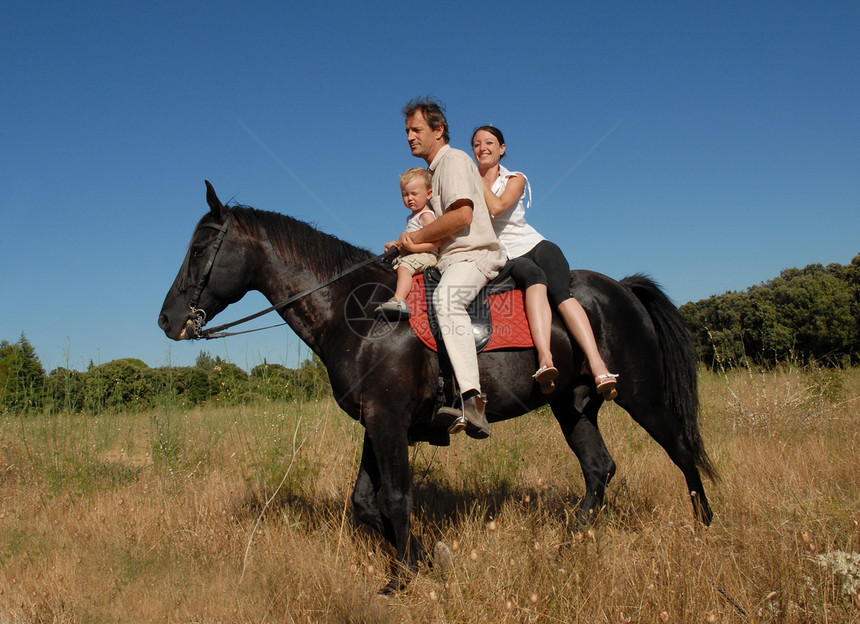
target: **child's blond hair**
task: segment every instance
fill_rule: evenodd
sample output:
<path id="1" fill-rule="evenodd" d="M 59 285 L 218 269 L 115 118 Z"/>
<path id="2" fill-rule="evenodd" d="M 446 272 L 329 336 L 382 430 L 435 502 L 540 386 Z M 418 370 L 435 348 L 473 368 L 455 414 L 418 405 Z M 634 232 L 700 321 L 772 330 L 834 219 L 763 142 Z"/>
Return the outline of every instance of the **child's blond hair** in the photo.
<path id="1" fill-rule="evenodd" d="M 424 181 L 426 189 L 431 190 L 432 188 L 432 178 L 430 172 L 426 169 L 417 167 L 415 168 L 410 168 L 401 175 L 399 181 L 401 189 L 417 177 L 419 177 Z"/>

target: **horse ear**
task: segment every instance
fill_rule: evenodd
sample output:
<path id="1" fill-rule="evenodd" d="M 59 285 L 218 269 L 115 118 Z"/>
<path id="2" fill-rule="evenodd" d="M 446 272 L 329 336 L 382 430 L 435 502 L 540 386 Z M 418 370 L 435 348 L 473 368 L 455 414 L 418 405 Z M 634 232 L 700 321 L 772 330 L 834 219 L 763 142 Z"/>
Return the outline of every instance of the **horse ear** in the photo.
<path id="1" fill-rule="evenodd" d="M 209 181 L 205 179 L 206 190 L 207 188 L 206 199 L 212 213 L 216 216 L 220 218 L 226 213 L 226 209 L 217 196 L 213 187 Z"/>

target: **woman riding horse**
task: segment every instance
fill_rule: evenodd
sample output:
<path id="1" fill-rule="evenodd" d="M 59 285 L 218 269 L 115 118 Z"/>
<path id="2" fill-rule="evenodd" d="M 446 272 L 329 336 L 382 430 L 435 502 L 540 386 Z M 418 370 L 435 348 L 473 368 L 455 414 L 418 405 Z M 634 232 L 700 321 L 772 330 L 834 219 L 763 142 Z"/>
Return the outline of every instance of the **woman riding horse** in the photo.
<path id="1" fill-rule="evenodd" d="M 412 482 L 409 458 L 409 442 L 431 438 L 444 445 L 447 432 L 433 430 L 439 371 L 438 357 L 421 343 L 406 322 L 378 325 L 372 310 L 383 300 L 379 291 L 392 292 L 396 278 L 391 266 L 375 261 L 373 255 L 289 217 L 245 207 L 224 207 L 207 181 L 208 213 L 198 222 L 179 272 L 165 299 L 157 322 L 168 337 L 177 340 L 202 337 L 205 323 L 251 290 L 261 291 L 300 338 L 318 355 L 328 370 L 334 397 L 341 408 L 365 427 L 362 457 L 352 497 L 356 518 L 378 529 L 397 551 L 388 591 L 403 587 L 403 572 L 413 572 L 427 551 L 411 530 Z M 626 384 L 616 400 L 665 450 L 684 475 L 696 516 L 707 524 L 712 517 L 699 471 L 715 475 L 699 435 L 695 361 L 691 339 L 676 308 L 652 281 L 639 275 L 617 282 L 597 273 L 576 270 L 574 294 L 586 309 L 599 337 L 600 350 L 611 356 L 611 365 L 622 374 Z M 531 348 L 480 353 L 481 384 L 494 398 L 486 413 L 491 422 L 520 416 L 548 402 L 566 440 L 579 459 L 586 487 L 577 513 L 587 522 L 599 508 L 616 467 L 597 426 L 597 413 L 603 401 L 590 378 L 581 374 L 584 358 L 559 320 L 552 323 L 552 348 L 559 375 L 553 395 L 543 395 L 531 380 L 536 355 Z"/>

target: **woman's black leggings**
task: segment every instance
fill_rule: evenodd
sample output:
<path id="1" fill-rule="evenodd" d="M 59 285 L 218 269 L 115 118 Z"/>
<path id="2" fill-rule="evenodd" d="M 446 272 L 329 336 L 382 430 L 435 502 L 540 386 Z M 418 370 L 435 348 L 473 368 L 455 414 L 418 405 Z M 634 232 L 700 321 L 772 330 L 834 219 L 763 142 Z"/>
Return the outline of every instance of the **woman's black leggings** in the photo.
<path id="1" fill-rule="evenodd" d="M 552 307 L 556 308 L 564 301 L 571 298 L 570 289 L 571 276 L 568 262 L 560 248 L 555 244 L 547 240 L 543 240 L 526 253 L 512 260 L 511 274 L 519 287 L 524 290 L 535 284 L 544 284 L 547 288 L 549 301 Z"/>

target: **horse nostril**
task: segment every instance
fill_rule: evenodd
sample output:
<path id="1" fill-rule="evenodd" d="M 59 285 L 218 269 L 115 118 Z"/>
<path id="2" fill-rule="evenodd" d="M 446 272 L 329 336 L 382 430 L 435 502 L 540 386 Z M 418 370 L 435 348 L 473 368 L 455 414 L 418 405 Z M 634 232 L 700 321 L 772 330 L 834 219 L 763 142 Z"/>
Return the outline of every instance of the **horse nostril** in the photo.
<path id="1" fill-rule="evenodd" d="M 163 330 L 167 331 L 169 324 L 169 320 L 166 314 L 163 313 L 159 315 L 158 322 L 159 327 Z"/>

